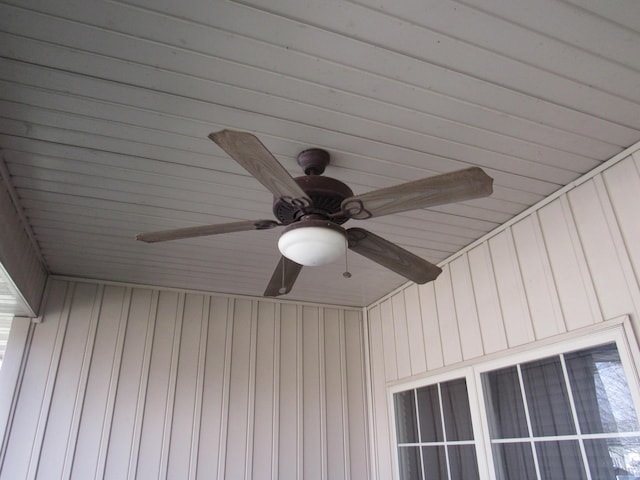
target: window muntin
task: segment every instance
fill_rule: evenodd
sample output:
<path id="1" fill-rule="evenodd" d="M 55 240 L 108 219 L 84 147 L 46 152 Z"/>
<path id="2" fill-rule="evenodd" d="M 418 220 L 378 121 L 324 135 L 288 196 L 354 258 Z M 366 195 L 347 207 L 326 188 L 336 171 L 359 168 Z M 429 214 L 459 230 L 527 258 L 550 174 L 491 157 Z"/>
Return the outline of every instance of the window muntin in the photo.
<path id="1" fill-rule="evenodd" d="M 636 413 L 640 411 L 640 379 L 638 373 L 640 355 L 628 316 L 591 327 L 591 333 L 579 335 L 572 333 L 533 344 L 519 352 L 498 356 L 457 371 L 449 371 L 430 379 L 430 390 L 421 390 L 425 380 L 389 388 L 392 408 L 395 394 L 409 388 L 423 396 L 439 397 L 436 382 L 458 377 L 466 379 L 468 385 L 476 448 L 473 453 L 474 470 L 479 469 L 481 478 L 516 478 L 521 479 L 562 478 L 564 474 L 550 473 L 554 467 L 566 470 L 566 478 L 629 480 L 636 477 L 630 473 L 640 464 L 640 438 Z M 537 438 L 530 436 L 531 420 L 525 408 L 527 402 L 521 368 L 539 362 L 555 373 L 561 356 L 560 366 L 565 377 L 565 388 L 574 422 L 573 427 L 545 426 L 541 418 L 537 422 L 537 429 L 575 429 L 573 434 Z M 436 443 L 419 448 L 419 444 L 405 445 L 414 460 L 413 469 L 404 469 L 402 458 L 405 454 L 397 446 L 396 478 L 454 478 L 454 474 L 466 478 L 458 469 L 454 473 L 447 462 L 453 452 Z M 416 403 L 413 411 L 423 441 L 436 442 L 444 436 L 444 422 L 437 423 L 433 411 L 421 419 Z M 596 396 L 600 420 L 594 423 L 586 418 L 594 403 L 588 399 L 593 389 L 583 377 L 607 369 L 612 373 L 605 373 L 591 382 L 600 390 Z M 492 388 L 500 390 L 519 400 L 510 406 L 490 404 Z M 611 395 L 620 406 L 607 408 L 607 400 Z M 527 372 L 530 386 L 537 384 L 533 371 Z M 531 449 L 532 443 L 538 444 L 548 443 L 538 450 Z M 566 461 L 565 456 L 577 450 L 579 454 Z M 502 464 L 494 461 L 494 455 L 506 459 Z M 544 403 L 549 401 L 528 396 L 535 402 Z M 491 376 L 501 380 L 487 383 L 486 378 Z M 561 386 L 560 403 L 566 405 Z M 577 459 L 579 463 L 571 468 L 571 462 Z M 429 466 L 423 472 L 423 460 Z M 393 431 L 397 434 L 394 414 Z"/>
<path id="2" fill-rule="evenodd" d="M 620 477 L 620 472 L 626 472 L 630 475 L 640 475 L 640 451 L 636 437 L 640 436 L 637 417 L 616 344 L 608 344 L 550 357 L 484 373 L 482 378 L 495 470 L 498 479 L 522 478 L 545 479 L 606 479 Z"/>
<path id="3" fill-rule="evenodd" d="M 400 479 L 448 480 L 462 478 L 472 480 L 479 478 L 476 445 L 474 439 L 466 380 L 463 378 L 396 393 L 393 397 L 395 412 Z"/>

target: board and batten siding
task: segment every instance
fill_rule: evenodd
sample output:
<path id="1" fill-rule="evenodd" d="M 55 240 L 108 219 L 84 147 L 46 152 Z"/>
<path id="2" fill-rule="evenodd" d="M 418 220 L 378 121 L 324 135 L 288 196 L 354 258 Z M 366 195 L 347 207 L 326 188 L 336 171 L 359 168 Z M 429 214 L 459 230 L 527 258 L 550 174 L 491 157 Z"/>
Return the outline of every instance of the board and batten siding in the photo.
<path id="1" fill-rule="evenodd" d="M 640 332 L 640 151 L 636 151 L 522 218 L 446 263 L 440 277 L 431 284 L 405 286 L 367 308 L 368 347 L 371 383 L 372 478 L 385 479 L 392 478 L 392 456 L 395 449 L 391 442 L 387 387 L 407 379 L 423 376 L 464 363 L 479 361 L 487 356 L 624 315 L 630 315 L 636 332 Z"/>
<path id="2" fill-rule="evenodd" d="M 2 479 L 258 479 L 360 479 L 369 477 L 367 400 L 362 310 L 149 288 L 52 278 L 48 284 L 42 323 L 32 324 L 20 385 L 0 459 Z"/>

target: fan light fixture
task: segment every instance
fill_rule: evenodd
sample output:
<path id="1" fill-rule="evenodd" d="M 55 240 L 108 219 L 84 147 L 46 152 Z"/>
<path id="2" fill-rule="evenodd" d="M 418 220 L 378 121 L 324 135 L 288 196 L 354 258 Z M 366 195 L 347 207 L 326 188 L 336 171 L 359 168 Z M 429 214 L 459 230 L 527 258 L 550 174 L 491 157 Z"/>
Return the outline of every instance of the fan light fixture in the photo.
<path id="1" fill-rule="evenodd" d="M 278 241 L 278 248 L 285 257 L 301 265 L 308 266 L 316 266 L 331 263 L 345 254 L 346 248 L 346 238 L 344 229 L 329 221 L 315 221 L 311 220 L 293 224 L 286 229 Z"/>

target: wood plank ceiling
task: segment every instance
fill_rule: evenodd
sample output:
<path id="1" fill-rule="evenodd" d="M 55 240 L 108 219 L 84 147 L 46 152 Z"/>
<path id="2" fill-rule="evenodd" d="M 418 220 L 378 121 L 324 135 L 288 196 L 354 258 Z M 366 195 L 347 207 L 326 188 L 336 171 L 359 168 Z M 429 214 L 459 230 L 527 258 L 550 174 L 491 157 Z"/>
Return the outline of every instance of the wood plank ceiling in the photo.
<path id="1" fill-rule="evenodd" d="M 399 0 L 288 0 L 194 1 L 162 0 L 11 0 L 0 3 L 0 148 L 11 180 L 50 272 L 58 274 L 240 294 L 261 295 L 278 259 L 278 229 L 148 245 L 134 242 L 135 232 L 231 221 L 271 218 L 271 194 L 206 137 L 212 131 L 227 128 L 255 132 L 294 177 L 302 173 L 294 160 L 298 152 L 308 147 L 325 147 L 333 157 L 326 174 L 348 183 L 356 193 L 474 165 L 482 166 L 495 180 L 495 193 L 489 198 L 388 216 L 357 223 L 436 264 L 640 139 L 640 2 L 585 0 Z M 288 298 L 346 305 L 367 305 L 406 280 L 356 255 L 348 255 L 352 279 L 343 279 L 344 262 L 304 269 Z"/>

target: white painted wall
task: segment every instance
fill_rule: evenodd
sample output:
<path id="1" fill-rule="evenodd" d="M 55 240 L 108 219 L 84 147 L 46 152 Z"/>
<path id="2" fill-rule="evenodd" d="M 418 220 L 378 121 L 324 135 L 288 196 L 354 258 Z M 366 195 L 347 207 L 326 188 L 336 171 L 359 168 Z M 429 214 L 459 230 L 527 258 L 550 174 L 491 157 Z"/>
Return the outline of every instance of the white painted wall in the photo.
<path id="1" fill-rule="evenodd" d="M 208 479 L 319 479 L 368 478 L 368 460 L 363 322 L 360 310 L 95 283 L 54 279 L 50 280 L 42 324 L 30 326 L 24 371 L 2 455 L 1 479 L 103 478 L 120 480 L 129 478 Z"/>
<path id="2" fill-rule="evenodd" d="M 425 376 L 466 363 L 479 361 L 488 355 L 509 350 L 542 339 L 629 314 L 636 332 L 640 332 L 640 152 L 636 152 L 449 262 L 436 282 L 421 286 L 409 285 L 367 308 L 372 407 L 372 468 L 376 479 L 391 479 L 391 456 L 395 450 L 390 439 L 387 398 L 387 387 L 413 377 Z"/>

